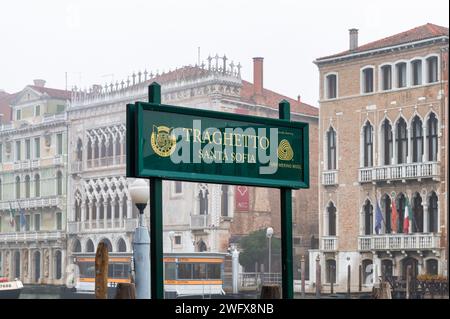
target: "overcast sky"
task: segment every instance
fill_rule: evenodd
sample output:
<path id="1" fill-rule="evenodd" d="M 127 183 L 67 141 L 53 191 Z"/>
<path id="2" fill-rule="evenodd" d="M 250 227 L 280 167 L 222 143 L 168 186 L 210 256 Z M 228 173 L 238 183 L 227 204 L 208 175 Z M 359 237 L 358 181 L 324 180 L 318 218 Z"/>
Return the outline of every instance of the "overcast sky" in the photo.
<path id="1" fill-rule="evenodd" d="M 37 78 L 45 79 L 49 87 L 65 89 L 65 72 L 68 72 L 68 87 L 75 85 L 88 86 L 122 79 L 134 71 L 145 70 L 161 71 L 196 63 L 199 46 L 202 60 L 206 60 L 208 54 L 226 54 L 228 58 L 243 65 L 242 73 L 244 79 L 252 81 L 252 57 L 264 56 L 264 87 L 295 98 L 300 94 L 304 102 L 318 106 L 318 69 L 312 62 L 315 58 L 339 52 L 348 49 L 348 29 L 354 27 L 359 29 L 359 44 L 370 42 L 429 22 L 448 27 L 449 22 L 449 4 L 447 0 L 406 1 L 388 0 L 367 1 L 355 0 L 326 1 L 322 0 L 309 1 L 261 0 L 256 1 L 230 0 L 173 1 L 162 0 L 156 1 L 142 0 L 106 1 L 43 0 L 35 1 L 16 0 L 0 2 L 0 88 L 12 93 L 19 90 Z"/>

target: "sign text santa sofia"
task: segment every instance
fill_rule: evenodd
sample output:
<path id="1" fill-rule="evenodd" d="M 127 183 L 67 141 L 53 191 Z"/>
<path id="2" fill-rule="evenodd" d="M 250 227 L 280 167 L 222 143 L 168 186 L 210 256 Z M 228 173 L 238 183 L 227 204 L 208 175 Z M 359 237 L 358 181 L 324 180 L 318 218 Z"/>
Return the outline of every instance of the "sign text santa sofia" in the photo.
<path id="1" fill-rule="evenodd" d="M 308 124 L 306 123 L 236 114 L 141 102 L 127 105 L 127 128 L 133 131 L 127 133 L 127 176 L 141 177 L 154 177 L 166 179 L 229 184 L 251 185 L 268 187 L 309 188 Z"/>

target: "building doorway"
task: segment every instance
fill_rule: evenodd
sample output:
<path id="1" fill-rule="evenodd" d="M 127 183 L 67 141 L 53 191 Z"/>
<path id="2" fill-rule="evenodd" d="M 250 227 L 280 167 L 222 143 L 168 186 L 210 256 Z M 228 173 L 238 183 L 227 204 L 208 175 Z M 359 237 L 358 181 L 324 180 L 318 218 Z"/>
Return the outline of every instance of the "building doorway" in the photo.
<path id="1" fill-rule="evenodd" d="M 20 252 L 18 251 L 17 250 L 14 254 L 14 265 L 15 265 L 14 269 L 15 269 L 14 273 L 14 277 L 16 278 L 20 278 L 21 272 L 21 263 Z"/>
<path id="2" fill-rule="evenodd" d="M 33 281 L 37 283 L 39 283 L 39 281 L 41 277 L 41 266 L 40 268 L 41 255 L 39 251 L 36 251 L 34 254 L 34 276 Z"/>
<path id="3" fill-rule="evenodd" d="M 408 266 L 411 266 L 411 274 L 412 278 L 416 278 L 418 274 L 418 261 L 415 259 L 411 257 L 407 257 L 402 260 L 402 279 L 405 280 L 406 280 Z"/>

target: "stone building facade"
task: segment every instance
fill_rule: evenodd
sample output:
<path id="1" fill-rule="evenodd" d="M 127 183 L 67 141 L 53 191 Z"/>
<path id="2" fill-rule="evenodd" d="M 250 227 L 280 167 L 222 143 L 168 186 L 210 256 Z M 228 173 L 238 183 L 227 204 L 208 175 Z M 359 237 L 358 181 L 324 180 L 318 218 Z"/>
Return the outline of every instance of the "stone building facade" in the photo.
<path id="1" fill-rule="evenodd" d="M 35 80 L 35 84 L 26 86 L 23 90 L 15 94 L 10 103 L 12 111 L 12 123 L 2 126 L 0 134 L 0 274 L 10 279 L 19 278 L 26 284 L 63 284 L 66 259 L 66 231 L 67 134 L 66 107 L 70 98 L 70 92 L 45 87 L 45 80 Z"/>
<path id="2" fill-rule="evenodd" d="M 448 222 L 448 28 L 427 24 L 399 34 L 358 47 L 358 30 L 350 29 L 350 50 L 316 60 L 320 75 L 319 169 L 320 173 L 319 204 L 320 249 L 311 251 L 310 265 L 315 268 L 315 260 L 319 256 L 322 272 L 322 282 L 327 292 L 331 282 L 335 281 L 335 290 L 345 291 L 347 287 L 347 268 L 350 264 L 352 290 L 357 290 L 361 279 L 362 289 L 369 289 L 380 280 L 380 276 L 405 276 L 407 267 L 411 266 L 413 274 L 434 274 L 447 275 L 448 247 L 447 234 Z M 409 202 L 412 217 L 408 219 L 409 227 L 405 226 L 405 208 Z M 381 214 L 376 214 L 379 206 Z"/>

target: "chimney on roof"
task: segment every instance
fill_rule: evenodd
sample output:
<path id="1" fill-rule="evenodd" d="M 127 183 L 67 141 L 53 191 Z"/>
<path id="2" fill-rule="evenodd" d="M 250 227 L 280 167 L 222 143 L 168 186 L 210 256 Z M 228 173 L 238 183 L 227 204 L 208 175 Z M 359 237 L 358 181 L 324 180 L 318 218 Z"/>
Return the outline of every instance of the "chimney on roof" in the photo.
<path id="1" fill-rule="evenodd" d="M 297 100 L 300 104 L 301 101 L 301 95 L 298 95 Z"/>
<path id="2" fill-rule="evenodd" d="M 350 44 L 349 49 L 351 50 L 355 50 L 358 46 L 358 29 L 354 28 L 350 29 L 349 30 L 349 36 Z"/>
<path id="3" fill-rule="evenodd" d="M 254 94 L 257 95 L 262 95 L 263 93 L 263 57 L 254 57 L 253 60 L 253 80 Z"/>
<path id="4" fill-rule="evenodd" d="M 35 86 L 40 87 L 44 87 L 46 82 L 45 80 L 41 79 L 37 79 L 33 80 Z"/>

